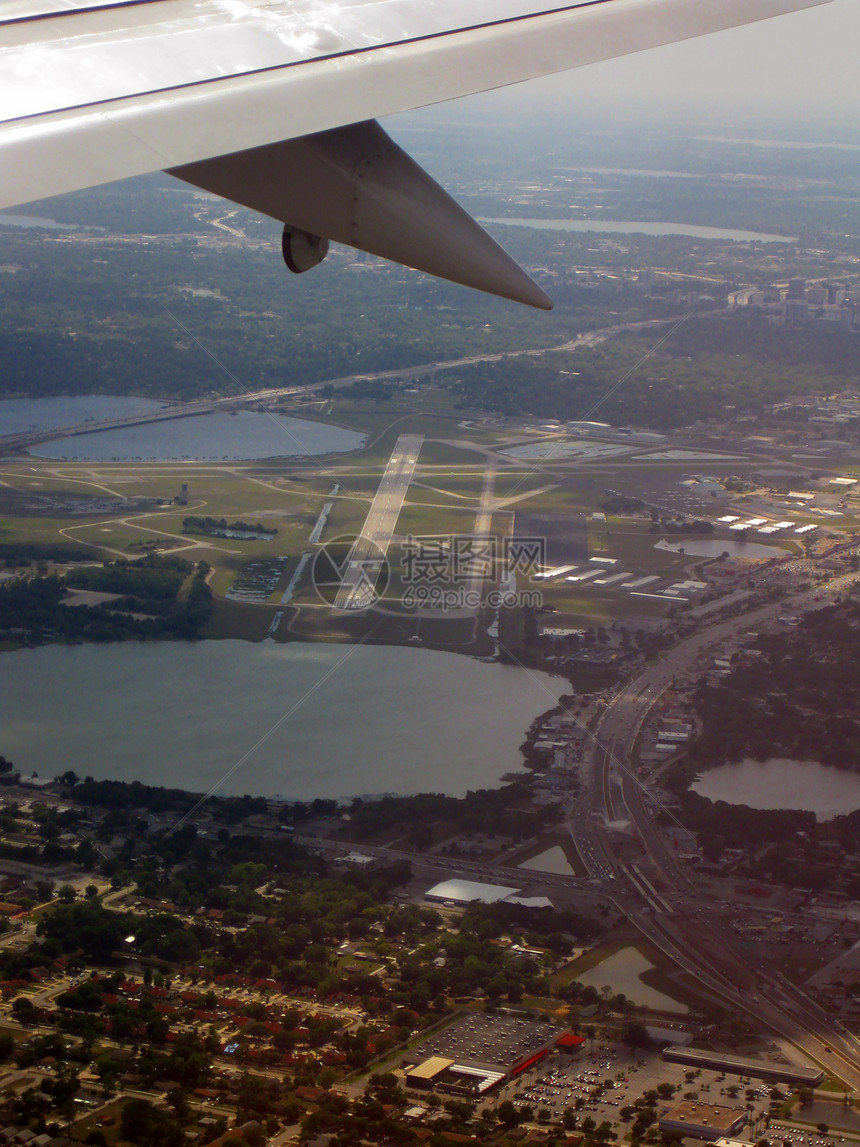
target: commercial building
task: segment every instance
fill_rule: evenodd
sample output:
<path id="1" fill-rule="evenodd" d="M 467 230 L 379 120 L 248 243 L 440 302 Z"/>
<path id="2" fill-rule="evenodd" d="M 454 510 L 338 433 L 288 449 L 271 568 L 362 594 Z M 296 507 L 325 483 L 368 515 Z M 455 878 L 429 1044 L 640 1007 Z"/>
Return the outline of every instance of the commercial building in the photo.
<path id="1" fill-rule="evenodd" d="M 449 879 L 434 886 L 425 893 L 425 900 L 456 905 L 465 905 L 475 902 L 490 904 L 506 899 L 519 893 L 521 889 L 516 887 L 504 886 L 461 879 Z"/>
<path id="2" fill-rule="evenodd" d="M 543 1060 L 554 1046 L 568 1054 L 574 1054 L 584 1041 L 569 1030 L 512 1016 L 500 1015 L 471 1014 L 429 1037 L 408 1053 L 404 1065 L 407 1086 L 425 1090 L 434 1089 L 455 1094 L 482 1094 L 503 1080 L 519 1074 Z"/>
<path id="3" fill-rule="evenodd" d="M 684 1100 L 669 1110 L 659 1121 L 660 1132 L 677 1132 L 684 1136 L 701 1139 L 712 1142 L 720 1138 L 733 1138 L 747 1122 L 748 1115 L 746 1107 L 741 1106 L 729 1107 L 689 1100 Z"/>
<path id="4" fill-rule="evenodd" d="M 368 870 L 374 867 L 378 867 L 380 862 L 378 857 L 358 852 L 353 850 L 343 856 L 336 858 L 335 863 L 342 865 L 348 865 L 355 868 Z"/>
<path id="5" fill-rule="evenodd" d="M 406 1071 L 407 1084 L 412 1087 L 424 1090 L 431 1090 L 438 1079 L 455 1064 L 455 1060 L 441 1056 L 432 1056 Z"/>
<path id="6" fill-rule="evenodd" d="M 731 1074 L 742 1075 L 769 1081 L 815 1087 L 824 1079 L 824 1071 L 818 1068 L 751 1059 L 703 1050 L 671 1046 L 663 1049 L 662 1058 L 667 1061 L 697 1067 L 705 1067 Z"/>

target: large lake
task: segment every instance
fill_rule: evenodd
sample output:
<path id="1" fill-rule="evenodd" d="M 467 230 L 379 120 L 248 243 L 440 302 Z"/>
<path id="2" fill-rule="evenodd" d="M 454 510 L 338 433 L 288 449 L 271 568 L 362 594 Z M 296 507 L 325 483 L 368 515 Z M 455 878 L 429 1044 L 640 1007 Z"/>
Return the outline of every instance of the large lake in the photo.
<path id="1" fill-rule="evenodd" d="M 479 220 L 484 224 L 498 224 L 550 230 L 632 234 L 644 234 L 654 236 L 678 235 L 695 238 L 729 241 L 770 243 L 775 242 L 785 243 L 795 241 L 794 237 L 741 230 L 667 222 L 641 222 L 577 219 L 501 218 L 487 219 Z"/>
<path id="2" fill-rule="evenodd" d="M 359 432 L 321 422 L 251 411 L 197 415 L 59 438 L 30 448 L 34 456 L 58 460 L 106 461 L 238 460 L 317 455 L 352 451 L 362 447 L 367 437 Z M 0 436 L 55 429 L 59 434 L 95 422 L 148 415 L 165 409 L 169 404 L 150 399 L 118 396 L 84 396 L 0 400 Z"/>
<path id="3" fill-rule="evenodd" d="M 28 229 L 39 228 L 53 230 L 77 230 L 79 225 L 70 223 L 61 223 L 50 218 L 18 214 L 5 213 L 0 215 L 0 226 L 16 227 Z"/>
<path id="4" fill-rule="evenodd" d="M 357 450 L 365 443 L 366 435 L 337 426 L 279 415 L 241 411 L 235 414 L 214 413 L 101 431 L 61 439 L 31 447 L 31 455 L 60 460 L 108 461 L 166 461 L 175 460 L 226 461 L 329 454 Z"/>
<path id="5" fill-rule="evenodd" d="M 567 685 L 561 679 L 452 654 L 409 648 L 216 641 L 212 642 L 51 646 L 0 654 L 0 696 L 2 700 L 2 753 L 23 772 L 52 777 L 70 768 L 80 774 L 206 791 L 223 780 L 221 792 L 302 798 L 430 791 L 459 795 L 478 787 L 498 787 L 504 774 L 523 766 L 518 748 L 533 718 L 555 705 Z"/>
<path id="6" fill-rule="evenodd" d="M 773 758 L 763 762 L 748 759 L 738 763 L 727 764 L 707 771 L 691 785 L 696 792 L 715 801 L 721 800 L 731 804 L 741 804 L 760 809 L 800 809 L 814 812 L 820 822 L 860 809 L 860 774 L 824 765 L 818 762 Z"/>
<path id="7" fill-rule="evenodd" d="M 0 437 L 35 430 L 54 429 L 61 430 L 84 425 L 89 422 L 128 417 L 152 413 L 164 409 L 167 404 L 156 400 L 132 397 L 91 395 L 87 396 L 65 396 L 31 399 L 10 399 L 0 400 Z"/>

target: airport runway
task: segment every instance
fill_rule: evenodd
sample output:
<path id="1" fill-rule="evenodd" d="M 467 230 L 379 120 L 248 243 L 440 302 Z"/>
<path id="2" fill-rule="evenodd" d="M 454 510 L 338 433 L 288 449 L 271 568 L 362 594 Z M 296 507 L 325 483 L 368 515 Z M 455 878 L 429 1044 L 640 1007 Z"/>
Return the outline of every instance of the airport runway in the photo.
<path id="1" fill-rule="evenodd" d="M 347 611 L 365 609 L 374 603 L 377 582 L 383 562 L 389 548 L 408 487 L 412 478 L 424 437 L 423 435 L 401 435 L 395 445 L 361 532 L 350 551 L 345 572 L 334 603 L 334 608 Z"/>
<path id="2" fill-rule="evenodd" d="M 492 516 L 495 506 L 494 489 L 497 466 L 496 460 L 488 459 L 485 471 L 479 506 L 473 531 L 473 535 L 478 548 L 482 542 L 489 543 L 491 539 Z M 497 563 L 477 560 L 470 573 L 467 586 L 468 600 L 478 599 L 485 578 L 489 578 L 493 585 L 498 576 Z"/>

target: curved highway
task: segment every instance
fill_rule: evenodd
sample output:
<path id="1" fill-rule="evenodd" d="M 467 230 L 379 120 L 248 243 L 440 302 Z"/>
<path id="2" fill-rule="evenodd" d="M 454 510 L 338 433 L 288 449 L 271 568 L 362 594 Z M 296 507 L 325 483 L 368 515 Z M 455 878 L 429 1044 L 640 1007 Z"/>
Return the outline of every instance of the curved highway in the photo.
<path id="1" fill-rule="evenodd" d="M 720 905 L 697 888 L 652 818 L 654 799 L 630 767 L 634 745 L 644 723 L 656 702 L 678 674 L 688 673 L 708 649 L 791 610 L 814 608 L 813 601 L 822 597 L 822 587 L 742 614 L 688 638 L 620 690 L 603 714 L 595 732 L 591 784 L 571 815 L 569 828 L 591 877 L 615 883 L 608 889 L 616 905 L 647 938 L 711 994 L 792 1042 L 809 1058 L 841 1078 L 852 1088 L 860 1088 L 860 1050 L 839 1023 L 779 972 L 761 964 L 754 964 L 736 944 L 724 917 L 742 910 Z M 621 819 L 631 820 L 654 870 L 648 878 L 636 864 L 626 865 L 613 853 L 604 826 Z M 857 575 L 832 579 L 825 591 L 838 591 Z"/>

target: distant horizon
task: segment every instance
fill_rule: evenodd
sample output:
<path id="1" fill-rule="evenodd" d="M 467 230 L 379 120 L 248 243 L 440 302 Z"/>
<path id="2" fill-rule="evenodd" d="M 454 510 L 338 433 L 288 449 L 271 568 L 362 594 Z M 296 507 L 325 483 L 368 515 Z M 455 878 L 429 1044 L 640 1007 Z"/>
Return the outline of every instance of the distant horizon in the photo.
<path id="1" fill-rule="evenodd" d="M 537 123 L 548 131 L 578 126 L 583 119 L 587 120 L 589 133 L 612 128 L 621 133 L 647 126 L 655 133 L 676 134 L 683 125 L 689 138 L 725 139 L 734 143 L 802 145 L 860 151 L 860 110 L 839 116 L 823 111 L 818 115 L 808 114 L 801 119 L 790 109 L 768 108 L 740 110 L 726 107 L 720 112 L 703 106 L 680 109 L 656 96 L 649 102 L 642 100 L 635 105 L 596 98 L 569 105 L 543 92 L 525 95 L 530 83 L 398 114 L 382 121 L 392 133 L 401 126 L 411 131 L 436 130 L 448 126 L 457 130 L 506 130 L 519 127 L 526 132 L 532 131 Z"/>
<path id="2" fill-rule="evenodd" d="M 435 121 L 448 116 L 461 126 L 465 119 L 503 121 L 540 119 L 561 121 L 584 116 L 609 119 L 618 124 L 648 120 L 654 125 L 731 124 L 741 132 L 743 125 L 769 124 L 796 141 L 816 142 L 823 133 L 839 142 L 860 143 L 860 72 L 855 59 L 860 38 L 860 4 L 855 0 L 834 0 L 830 4 L 696 39 L 593 65 L 394 117 L 391 122 L 420 117 Z"/>

